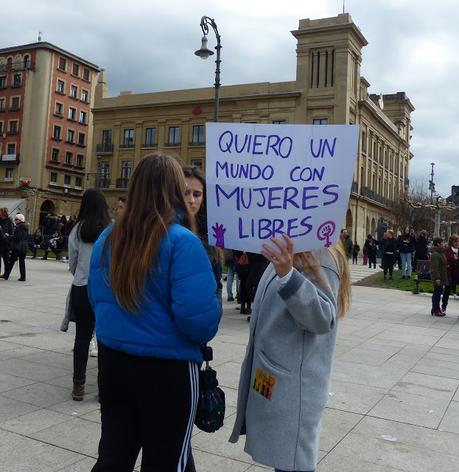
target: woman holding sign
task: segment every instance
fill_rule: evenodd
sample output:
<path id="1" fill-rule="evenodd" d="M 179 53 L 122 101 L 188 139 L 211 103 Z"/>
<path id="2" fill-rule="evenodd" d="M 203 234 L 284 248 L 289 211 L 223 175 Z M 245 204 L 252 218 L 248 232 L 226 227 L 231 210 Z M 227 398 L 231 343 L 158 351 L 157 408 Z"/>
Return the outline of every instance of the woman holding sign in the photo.
<path id="1" fill-rule="evenodd" d="M 249 341 L 240 376 L 237 416 L 230 442 L 236 442 L 241 434 L 246 434 L 245 450 L 259 463 L 273 467 L 279 472 L 290 471 L 314 471 L 316 467 L 321 417 L 328 398 L 330 374 L 336 340 L 337 320 L 343 317 L 349 307 L 350 297 L 350 281 L 347 257 L 342 245 L 317 251 L 294 254 L 294 243 L 288 236 L 284 234 L 283 241 L 272 238 L 272 245 L 264 244 L 262 253 L 271 263 L 262 277 L 256 295 L 252 316 Z"/>

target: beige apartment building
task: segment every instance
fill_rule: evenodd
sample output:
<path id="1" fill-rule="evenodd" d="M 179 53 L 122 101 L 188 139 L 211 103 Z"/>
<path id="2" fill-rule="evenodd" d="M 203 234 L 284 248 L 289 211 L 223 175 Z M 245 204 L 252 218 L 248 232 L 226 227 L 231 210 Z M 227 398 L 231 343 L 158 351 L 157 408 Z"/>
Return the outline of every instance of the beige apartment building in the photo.
<path id="1" fill-rule="evenodd" d="M 358 124 L 362 127 L 359 152 L 345 225 L 350 229 L 352 237 L 362 245 L 366 234 L 376 232 L 378 221 L 382 219 L 391 227 L 391 206 L 405 190 L 408 184 L 411 124 L 410 114 L 414 109 L 405 92 L 369 96 L 368 89 L 370 85 L 360 73 L 362 57 L 361 52 L 367 42 L 361 31 L 353 22 L 349 14 L 341 14 L 336 17 L 314 20 L 300 20 L 298 29 L 291 32 L 297 41 L 297 64 L 295 80 L 277 83 L 260 83 L 223 86 L 220 91 L 220 108 L 219 121 L 229 122 L 321 124 Z M 137 163 L 146 155 L 158 150 L 174 153 L 185 163 L 205 168 L 205 122 L 212 121 L 214 88 L 206 88 L 138 94 L 122 91 L 118 97 L 108 97 L 105 73 L 101 72 L 95 92 L 94 117 L 94 140 L 91 171 L 96 174 L 95 185 L 103 189 L 112 208 L 116 206 L 117 197 L 126 193 L 130 176 Z"/>
<path id="2" fill-rule="evenodd" d="M 91 108 L 93 101 L 95 85 L 99 68 L 95 65 L 47 42 L 39 42 L 0 49 L 0 207 L 7 207 L 11 213 L 22 211 L 34 230 L 49 211 L 60 215 L 71 215 L 77 212 L 85 184 L 88 156 L 92 147 L 92 121 Z"/>

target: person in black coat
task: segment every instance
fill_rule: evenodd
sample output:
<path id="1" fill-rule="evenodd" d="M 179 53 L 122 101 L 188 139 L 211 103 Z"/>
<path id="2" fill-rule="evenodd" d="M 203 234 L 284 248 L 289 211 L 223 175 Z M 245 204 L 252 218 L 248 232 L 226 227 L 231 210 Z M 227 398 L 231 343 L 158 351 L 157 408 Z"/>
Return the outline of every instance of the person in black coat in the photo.
<path id="1" fill-rule="evenodd" d="M 1 260 L 3 259 L 4 266 L 5 270 L 8 264 L 10 248 L 10 239 L 13 233 L 14 229 L 13 223 L 9 217 L 7 208 L 0 208 L 0 270 L 1 268 Z"/>
<path id="2" fill-rule="evenodd" d="M 25 217 L 21 214 L 17 214 L 15 217 L 15 226 L 11 240 L 11 244 L 12 252 L 11 257 L 5 269 L 5 273 L 1 277 L 8 281 L 8 279 L 16 261 L 19 259 L 20 276 L 19 281 L 26 281 L 25 259 L 28 249 L 28 240 L 29 238 L 27 226 L 25 224 Z"/>
<path id="3" fill-rule="evenodd" d="M 414 266 L 416 269 L 417 261 L 420 260 L 429 260 L 428 242 L 427 235 L 428 235 L 426 230 L 421 230 L 418 237 L 416 238 L 415 247 L 415 262 Z"/>
<path id="4" fill-rule="evenodd" d="M 368 258 L 369 267 L 370 269 L 373 263 L 373 268 L 376 268 L 377 246 L 376 240 L 373 238 L 371 234 L 369 234 L 365 242 L 364 246 L 364 250 Z"/>
<path id="5" fill-rule="evenodd" d="M 383 260 L 383 264 L 384 278 L 386 281 L 387 277 L 387 272 L 389 275 L 389 279 L 393 280 L 392 279 L 394 262 L 397 255 L 397 241 L 394 237 L 393 231 L 389 230 L 387 233 L 387 238 L 383 240 L 382 246 L 382 250 L 384 254 Z"/>

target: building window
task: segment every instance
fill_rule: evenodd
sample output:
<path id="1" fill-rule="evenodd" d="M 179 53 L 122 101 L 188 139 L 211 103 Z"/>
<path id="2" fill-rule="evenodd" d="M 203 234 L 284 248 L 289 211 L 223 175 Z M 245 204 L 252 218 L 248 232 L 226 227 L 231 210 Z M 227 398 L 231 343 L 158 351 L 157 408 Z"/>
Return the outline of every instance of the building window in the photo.
<path id="1" fill-rule="evenodd" d="M 70 90 L 70 94 L 69 94 L 71 98 L 77 99 L 78 97 L 78 87 L 75 85 L 71 85 Z"/>
<path id="2" fill-rule="evenodd" d="M 3 134 L 3 121 L 0 121 L 0 135 Z M 0 147 L 0 152 L 1 150 L 1 145 Z M 1 151 L 0 153 L 1 155 Z"/>
<path id="3" fill-rule="evenodd" d="M 273 119 L 272 124 L 286 124 L 286 120 L 274 120 Z"/>
<path id="4" fill-rule="evenodd" d="M 0 98 L 0 112 L 4 112 L 5 110 L 5 105 L 6 101 L 5 98 Z"/>
<path id="5" fill-rule="evenodd" d="M 6 89 L 7 85 L 7 81 L 6 76 L 0 76 L 0 89 Z"/>
<path id="6" fill-rule="evenodd" d="M 7 154 L 10 155 L 15 155 L 16 153 L 16 144 L 14 143 L 8 143 L 7 148 Z"/>
<path id="7" fill-rule="evenodd" d="M 86 81 L 90 81 L 90 72 L 88 68 L 83 68 L 83 79 Z"/>
<path id="8" fill-rule="evenodd" d="M 63 113 L 64 107 L 62 103 L 56 102 L 55 105 L 55 113 L 54 113 L 56 116 L 63 117 L 64 114 Z"/>
<path id="9" fill-rule="evenodd" d="M 29 55 L 25 55 L 23 59 L 23 67 L 24 69 L 28 69 L 30 66 L 30 57 Z"/>
<path id="10" fill-rule="evenodd" d="M 69 186 L 71 185 L 71 176 L 69 175 L 64 175 L 64 185 Z"/>
<path id="11" fill-rule="evenodd" d="M 361 137 L 362 141 L 361 146 L 362 152 L 366 154 L 367 150 L 367 134 L 365 130 L 362 130 L 362 134 Z"/>
<path id="12" fill-rule="evenodd" d="M 61 80 L 58 79 L 57 82 L 56 92 L 63 95 L 65 94 L 65 82 Z"/>
<path id="13" fill-rule="evenodd" d="M 78 133 L 78 145 L 82 147 L 86 146 L 85 145 L 85 133 Z"/>
<path id="14" fill-rule="evenodd" d="M 15 73 L 13 76 L 13 88 L 17 88 L 21 87 L 22 81 L 22 74 L 18 73 Z"/>
<path id="15" fill-rule="evenodd" d="M 58 69 L 65 72 L 66 70 L 66 59 L 63 57 L 59 57 L 58 65 Z"/>
<path id="16" fill-rule="evenodd" d="M 328 123 L 328 119 L 326 118 L 316 118 L 318 119 L 313 119 L 313 125 L 327 125 Z"/>
<path id="17" fill-rule="evenodd" d="M 16 120 L 12 121 L 9 121 L 9 127 L 8 134 L 11 135 L 16 135 L 18 132 L 18 121 Z"/>
<path id="18" fill-rule="evenodd" d="M 79 167 L 84 167 L 84 156 L 80 154 L 77 154 L 76 159 L 76 165 Z"/>
<path id="19" fill-rule="evenodd" d="M 180 127 L 169 127 L 168 134 L 168 145 L 179 145 L 180 143 Z"/>
<path id="20" fill-rule="evenodd" d="M 58 163 L 59 161 L 59 149 L 53 148 L 52 150 L 52 154 L 51 158 L 52 162 Z"/>
<path id="21" fill-rule="evenodd" d="M 80 177 L 75 177 L 75 187 L 80 188 L 82 188 L 82 178 Z"/>
<path id="22" fill-rule="evenodd" d="M 145 135 L 145 147 L 154 146 L 156 145 L 156 128 L 146 128 Z"/>
<path id="23" fill-rule="evenodd" d="M 204 132 L 204 125 L 194 125 L 193 127 L 193 131 L 192 144 L 204 144 L 205 140 Z"/>
<path id="24" fill-rule="evenodd" d="M 102 144 L 105 145 L 111 145 L 112 141 L 112 130 L 103 130 L 102 133 Z"/>
<path id="25" fill-rule="evenodd" d="M 132 165 L 131 161 L 122 161 L 121 166 L 121 178 L 124 179 L 129 179 L 131 175 L 132 169 Z"/>
<path id="26" fill-rule="evenodd" d="M 200 169 L 202 169 L 203 165 L 202 159 L 192 159 L 191 161 L 191 165 L 192 167 L 196 167 Z"/>
<path id="27" fill-rule="evenodd" d="M 81 92 L 81 101 L 86 102 L 84 103 L 89 103 L 89 93 L 88 91 L 83 89 Z"/>
<path id="28" fill-rule="evenodd" d="M 134 145 L 134 129 L 124 129 L 123 132 L 123 147 L 133 147 Z"/>
<path id="29" fill-rule="evenodd" d="M 70 107 L 69 106 L 68 113 L 68 119 L 71 121 L 76 121 L 76 116 L 77 112 L 76 108 Z"/>
<path id="30" fill-rule="evenodd" d="M 5 168 L 5 175 L 4 180 L 7 181 L 13 181 L 14 168 Z"/>
<path id="31" fill-rule="evenodd" d="M 87 122 L 87 113 L 83 111 L 80 111 L 79 120 L 80 123 L 82 124 L 86 124 Z"/>
<path id="32" fill-rule="evenodd" d="M 65 155 L 65 164 L 70 165 L 72 165 L 73 157 L 73 153 L 71 152 L 66 152 Z"/>
<path id="33" fill-rule="evenodd" d="M 72 75 L 77 76 L 78 78 L 79 74 L 79 65 L 75 63 L 73 63 L 72 68 Z"/>
<path id="34" fill-rule="evenodd" d="M 75 131 L 71 129 L 68 129 L 67 132 L 67 143 L 72 144 L 74 143 L 75 137 Z"/>

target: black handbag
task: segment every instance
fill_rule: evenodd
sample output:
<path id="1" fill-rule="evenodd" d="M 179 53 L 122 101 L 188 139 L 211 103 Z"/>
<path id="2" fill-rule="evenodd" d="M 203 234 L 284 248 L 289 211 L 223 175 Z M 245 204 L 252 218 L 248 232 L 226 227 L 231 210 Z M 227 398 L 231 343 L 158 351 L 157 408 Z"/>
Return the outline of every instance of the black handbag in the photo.
<path id="1" fill-rule="evenodd" d="M 200 389 L 196 414 L 195 421 L 195 425 L 201 430 L 209 433 L 213 433 L 222 427 L 224 423 L 225 409 L 225 395 L 222 389 L 218 387 L 218 381 L 216 375 L 216 371 L 211 368 L 209 363 L 213 358 L 213 352 L 211 347 L 205 346 L 203 349 L 203 357 L 206 365 L 199 371 L 199 379 Z"/>

